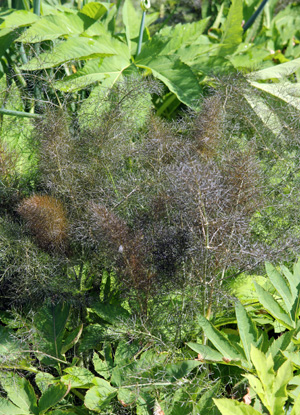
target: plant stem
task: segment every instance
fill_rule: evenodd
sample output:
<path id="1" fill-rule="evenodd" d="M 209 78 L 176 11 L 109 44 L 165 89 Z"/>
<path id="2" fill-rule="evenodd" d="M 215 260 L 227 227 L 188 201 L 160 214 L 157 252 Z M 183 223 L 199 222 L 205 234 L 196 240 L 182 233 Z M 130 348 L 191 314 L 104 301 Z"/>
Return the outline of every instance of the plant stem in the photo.
<path id="1" fill-rule="evenodd" d="M 34 113 L 30 113 L 19 111 L 9 110 L 4 108 L 0 108 L 0 113 L 6 115 L 21 117 L 34 118 L 41 118 L 42 116 L 42 115 Z"/>
<path id="2" fill-rule="evenodd" d="M 253 24 L 257 17 L 261 12 L 265 6 L 268 1 L 269 0 L 263 0 L 259 7 L 258 8 L 250 18 L 245 24 L 243 27 L 243 28 L 244 34 L 248 28 L 249 29 L 252 24 Z"/>
<path id="3" fill-rule="evenodd" d="M 143 34 L 145 26 L 145 21 L 146 11 L 143 11 L 141 22 L 139 34 L 138 45 L 136 56 L 140 55 L 142 43 L 143 38 Z"/>

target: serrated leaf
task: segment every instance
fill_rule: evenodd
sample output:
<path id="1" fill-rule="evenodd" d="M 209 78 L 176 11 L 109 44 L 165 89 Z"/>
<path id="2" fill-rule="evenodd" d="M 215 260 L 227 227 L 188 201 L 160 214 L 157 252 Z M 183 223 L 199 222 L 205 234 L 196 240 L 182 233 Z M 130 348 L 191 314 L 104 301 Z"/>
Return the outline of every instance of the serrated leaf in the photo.
<path id="1" fill-rule="evenodd" d="M 300 98 L 298 98 L 296 91 L 300 90 L 300 83 L 281 82 L 276 84 L 261 83 L 254 81 L 250 81 L 251 85 L 258 89 L 268 93 L 281 100 L 285 102 L 299 110 L 300 110 Z"/>
<path id="2" fill-rule="evenodd" d="M 138 59 L 135 63 L 137 66 L 152 72 L 153 76 L 161 80 L 177 97 L 183 103 L 192 108 L 197 108 L 200 96 L 201 90 L 197 79 L 190 67 L 182 62 L 175 56 L 160 56 L 153 59 L 150 57 L 142 60 Z"/>
<path id="3" fill-rule="evenodd" d="M 221 41 L 221 45 L 220 49 L 218 53 L 219 56 L 225 56 L 233 53 L 242 40 L 243 28 L 242 29 L 243 13 L 243 4 L 242 0 L 233 0 L 230 7 L 229 12 L 224 24 L 223 31 L 223 35 Z"/>
<path id="4" fill-rule="evenodd" d="M 69 387 L 61 383 L 59 384 L 51 385 L 42 395 L 39 401 L 39 414 L 41 414 L 45 413 L 48 409 L 52 407 L 62 400 L 67 394 L 70 389 Z"/>
<path id="5" fill-rule="evenodd" d="M 140 19 L 133 4 L 131 0 L 125 0 L 123 7 L 122 18 L 123 16 L 123 22 L 125 27 L 125 31 L 127 42 L 127 44 L 130 51 L 131 49 L 131 40 L 139 35 L 140 21 Z"/>
<path id="6" fill-rule="evenodd" d="M 289 329 L 291 329 L 295 328 L 295 324 L 288 315 L 279 304 L 273 297 L 272 295 L 263 289 L 260 285 L 255 282 L 254 282 L 259 301 L 268 312 L 277 320 L 282 324 Z"/>
<path id="7" fill-rule="evenodd" d="M 72 347 L 77 343 L 82 333 L 83 327 L 83 322 L 82 324 L 71 332 L 67 337 L 63 339 L 63 345 L 62 343 L 61 353 L 64 354 Z"/>
<path id="8" fill-rule="evenodd" d="M 84 405 L 89 409 L 97 412 L 101 412 L 103 408 L 108 405 L 113 398 L 117 395 L 117 389 L 112 387 L 109 383 L 102 379 L 97 378 L 97 385 L 88 390 L 85 396 Z"/>
<path id="9" fill-rule="evenodd" d="M 55 306 L 45 306 L 35 315 L 34 324 L 38 331 L 38 335 L 40 344 L 40 350 L 45 353 L 58 359 L 63 359 L 61 351 L 63 338 L 65 330 L 66 323 L 68 319 L 70 310 L 70 306 L 65 304 L 58 304 Z M 53 359 L 45 357 L 43 360 L 46 364 L 57 364 L 57 362 Z M 39 359 L 40 355 L 38 355 Z"/>
<path id="10" fill-rule="evenodd" d="M 189 373 L 195 368 L 202 364 L 201 362 L 194 360 L 186 360 L 186 361 L 175 363 L 167 364 L 165 367 L 165 373 L 164 377 L 165 379 L 171 381 L 169 382 L 174 382 L 184 377 Z"/>
<path id="11" fill-rule="evenodd" d="M 94 352 L 93 357 L 93 362 L 95 371 L 100 375 L 104 377 L 104 379 L 108 379 L 111 377 L 112 371 L 112 366 L 110 366 L 108 362 L 105 360 L 100 359 L 100 358 L 96 352 Z"/>
<path id="12" fill-rule="evenodd" d="M 237 302 L 235 306 L 235 310 L 237 319 L 237 323 L 240 337 L 243 345 L 246 356 L 249 364 L 251 364 L 251 359 L 250 355 L 251 345 L 256 345 L 258 340 L 258 331 L 254 323 L 247 313 L 245 309 L 241 303 Z"/>
<path id="13" fill-rule="evenodd" d="M 222 415 L 261 415 L 261 412 L 259 412 L 249 405 L 244 404 L 244 403 L 229 399 L 214 399 L 214 402 L 220 411 Z"/>
<path id="14" fill-rule="evenodd" d="M 191 342 L 187 343 L 189 347 L 200 355 L 199 360 L 212 361 L 218 362 L 222 362 L 223 355 L 216 350 L 215 350 L 208 346 L 196 343 Z"/>
<path id="15" fill-rule="evenodd" d="M 198 318 L 199 323 L 208 339 L 213 343 L 214 347 L 221 353 L 224 358 L 236 360 L 243 360 L 246 358 L 238 352 L 231 342 L 227 339 L 223 333 L 219 331 L 203 316 L 199 315 Z"/>
<path id="16" fill-rule="evenodd" d="M 11 28 L 7 28 L 0 30 L 0 57 L 2 56 L 14 41 L 19 35 L 18 31 Z"/>
<path id="17" fill-rule="evenodd" d="M 8 400 L 0 397 L 0 415 L 29 415 L 31 414 L 27 411 L 20 408 L 16 406 Z"/>
<path id="18" fill-rule="evenodd" d="M 91 373 L 88 369 L 80 367 L 76 366 L 64 369 L 64 372 L 68 374 L 61 377 L 61 381 L 66 385 L 70 385 L 72 389 L 73 388 L 78 388 L 76 387 L 84 388 L 88 388 L 90 384 L 91 384 L 95 377 L 93 373 Z"/>
<path id="19" fill-rule="evenodd" d="M 100 19 L 113 5 L 110 3 L 100 2 L 102 3 L 94 2 L 90 2 L 86 4 L 85 4 L 80 11 L 83 15 L 84 14 L 93 19 L 96 20 Z"/>
<path id="20" fill-rule="evenodd" d="M 46 15 L 36 22 L 18 38 L 18 41 L 28 43 L 35 43 L 47 40 L 53 40 L 63 36 L 71 36 L 76 34 L 80 34 L 95 22 L 95 20 L 83 14 L 79 13 L 75 14 L 66 12 L 61 12 L 55 15 Z"/>
<path id="21" fill-rule="evenodd" d="M 286 307 L 286 311 L 290 314 L 291 308 L 292 308 L 293 300 L 291 292 L 289 287 L 285 279 L 280 273 L 273 265 L 266 261 L 265 265 L 266 271 L 269 278 L 269 279 L 274 287 L 282 298 L 284 302 Z"/>
<path id="22" fill-rule="evenodd" d="M 61 81 L 57 81 L 55 84 L 56 88 L 62 91 L 67 92 L 73 91 L 84 88 L 91 84 L 95 82 L 99 82 L 110 78 L 111 82 L 111 86 L 118 80 L 122 80 L 122 73 L 130 64 L 130 62 L 120 56 L 114 56 L 101 59 L 93 59 L 89 60 L 83 68 L 79 70 L 74 74 L 70 76 L 66 77 Z"/>
<path id="23" fill-rule="evenodd" d="M 106 331 L 104 326 L 99 324 L 91 324 L 84 328 L 80 341 L 79 348 L 80 352 L 85 351 L 92 349 L 97 349 L 99 343 L 103 341 L 104 340 L 104 336 Z"/>
<path id="24" fill-rule="evenodd" d="M 264 99 L 257 95 L 244 92 L 243 94 L 248 103 L 254 111 L 259 118 L 263 121 L 264 125 L 268 128 L 277 136 L 281 131 L 283 127 L 282 123 L 275 112 L 270 108 Z"/>
<path id="25" fill-rule="evenodd" d="M 9 372 L 0 372 L 0 381 L 3 388 L 7 394 L 7 397 L 17 406 L 24 412 L 28 411 L 30 413 L 34 414 L 38 414 L 37 405 L 37 399 L 33 388 L 30 382 L 25 378 L 13 373 Z"/>
<path id="26" fill-rule="evenodd" d="M 73 37 L 55 47 L 51 54 L 47 53 L 43 53 L 33 59 L 27 64 L 20 68 L 27 70 L 39 70 L 56 66 L 71 60 L 92 58 L 119 55 L 129 58 L 129 52 L 127 46 L 119 41 L 108 36 L 97 36 L 92 38 L 82 37 Z"/>
<path id="27" fill-rule="evenodd" d="M 22 357 L 23 357 L 24 353 L 22 349 L 21 345 L 13 336 L 14 332 L 6 327 L 2 326 L 0 326 L 0 360 L 6 360 L 13 361 Z"/>
<path id="28" fill-rule="evenodd" d="M 28 26 L 30 25 L 39 19 L 37 15 L 31 12 L 30 12 L 23 10 L 16 10 L 5 16 L 6 17 L 2 16 L 2 20 L 4 17 L 4 21 L 1 23 L 0 28 L 14 28 Z"/>
<path id="29" fill-rule="evenodd" d="M 254 72 L 249 73 L 251 74 L 246 75 L 247 78 L 251 80 L 261 80 L 276 79 L 285 78 L 296 72 L 300 67 L 300 57 L 289 62 L 284 63 L 264 69 Z"/>

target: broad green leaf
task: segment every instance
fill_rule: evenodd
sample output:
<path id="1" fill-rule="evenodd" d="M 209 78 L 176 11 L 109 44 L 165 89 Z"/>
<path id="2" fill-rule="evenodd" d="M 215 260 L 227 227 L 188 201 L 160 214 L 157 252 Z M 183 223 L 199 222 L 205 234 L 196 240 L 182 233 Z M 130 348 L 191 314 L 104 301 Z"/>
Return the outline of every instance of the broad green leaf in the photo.
<path id="1" fill-rule="evenodd" d="M 72 347 L 77 343 L 82 333 L 83 327 L 83 322 L 79 327 L 73 330 L 67 337 L 63 339 L 63 345 L 62 343 L 61 353 L 64 354 Z"/>
<path id="2" fill-rule="evenodd" d="M 233 360 L 243 360 L 246 358 L 240 354 L 230 341 L 226 338 L 224 334 L 216 329 L 205 317 L 199 315 L 198 318 L 199 323 L 207 337 L 219 351 L 222 355 L 225 358 Z"/>
<path id="3" fill-rule="evenodd" d="M 207 18 L 196 22 L 184 24 L 178 24 L 174 26 L 168 26 L 164 28 L 154 36 L 149 43 L 145 44 L 144 54 L 147 55 L 148 51 L 147 46 L 155 51 L 154 44 L 161 44 L 156 53 L 162 55 L 175 54 L 179 49 L 190 45 L 195 47 L 194 51 L 196 55 L 201 53 L 202 41 L 208 38 L 201 36 L 208 24 L 210 18 Z"/>
<path id="4" fill-rule="evenodd" d="M 1 385 L 7 394 L 7 397 L 17 406 L 24 412 L 28 411 L 30 413 L 34 414 L 38 414 L 37 405 L 37 399 L 34 390 L 32 386 L 28 380 L 16 374 L 9 372 L 0 372 L 0 381 Z"/>
<path id="5" fill-rule="evenodd" d="M 119 324 L 123 322 L 121 321 L 127 320 L 130 316 L 129 312 L 119 305 L 115 304 L 109 304 L 101 302 L 97 302 L 92 305 L 91 310 L 96 313 L 99 317 L 105 321 L 110 323 L 111 324 Z"/>
<path id="6" fill-rule="evenodd" d="M 43 393 L 47 390 L 49 386 L 54 384 L 57 382 L 54 376 L 47 372 L 39 372 L 35 377 L 35 381 L 40 391 Z"/>
<path id="7" fill-rule="evenodd" d="M 246 75 L 247 78 L 251 80 L 261 80 L 276 79 L 285 78 L 294 73 L 300 68 L 300 58 L 291 61 L 274 66 L 254 72 L 249 73 L 251 74 Z"/>
<path id="8" fill-rule="evenodd" d="M 2 359 L 3 361 L 8 360 L 11 362 L 22 357 L 24 358 L 24 354 L 22 350 L 21 344 L 16 340 L 13 337 L 14 332 L 3 326 L 0 326 L 0 363 Z"/>
<path id="9" fill-rule="evenodd" d="M 186 344 L 193 350 L 199 354 L 198 358 L 201 362 L 203 360 L 221 362 L 223 357 L 223 355 L 217 351 L 208 346 L 196 343 L 195 343 L 190 342 Z"/>
<path id="10" fill-rule="evenodd" d="M 41 42 L 45 40 L 53 40 L 64 35 L 65 36 L 71 36 L 76 34 L 80 34 L 84 31 L 96 21 L 85 15 L 80 13 L 76 14 L 70 13 L 61 13 L 56 15 L 48 15 L 41 18 L 19 37 L 18 41 L 29 43 L 34 43 Z"/>
<path id="11" fill-rule="evenodd" d="M 101 36 L 99 37 L 90 38 L 82 37 L 73 37 L 55 47 L 51 54 L 45 53 L 40 54 L 37 58 L 33 58 L 28 64 L 23 65 L 22 69 L 29 70 L 37 70 L 57 66 L 70 60 L 83 59 L 116 55 L 120 55 L 124 57 L 129 57 L 129 52 L 127 46 L 109 36 Z"/>
<path id="12" fill-rule="evenodd" d="M 96 352 L 94 352 L 93 357 L 93 363 L 95 371 L 105 379 L 109 379 L 111 376 L 112 372 L 112 368 L 110 364 L 105 360 L 100 359 L 100 358 Z"/>
<path id="13" fill-rule="evenodd" d="M 123 404 L 121 405 L 130 405 L 134 403 L 137 399 L 137 393 L 134 393 L 136 392 L 129 390 L 131 389 L 119 388 L 117 396 L 118 396 L 118 400 Z"/>
<path id="14" fill-rule="evenodd" d="M 96 378 L 97 382 L 97 386 L 95 386 L 88 390 L 85 396 L 84 405 L 89 409 L 97 412 L 101 412 L 103 408 L 108 405 L 113 398 L 117 395 L 117 389 L 112 387 L 108 382 L 103 379 Z"/>
<path id="15" fill-rule="evenodd" d="M 251 359 L 250 355 L 251 345 L 256 345 L 258 340 L 258 331 L 254 323 L 247 313 L 245 309 L 241 303 L 237 302 L 235 306 L 235 310 L 237 319 L 237 323 L 240 337 L 243 345 L 246 356 L 249 364 L 251 364 Z"/>
<path id="16" fill-rule="evenodd" d="M 30 12 L 23 10 L 16 10 L 6 16 L 5 15 L 5 20 L 1 23 L 0 28 L 13 28 L 22 27 L 30 25 L 39 19 L 37 15 L 31 12 Z"/>
<path id="17" fill-rule="evenodd" d="M 293 301 L 298 297 L 298 294 L 300 290 L 300 281 L 297 275 L 294 270 L 294 273 L 290 272 L 288 268 L 286 266 L 282 265 L 280 267 L 282 271 L 289 283 Z"/>
<path id="18" fill-rule="evenodd" d="M 201 89 L 196 77 L 188 65 L 185 64 L 177 58 L 173 56 L 160 56 L 154 59 L 150 58 L 135 61 L 135 64 L 140 67 L 152 72 L 154 77 L 155 77 L 162 81 L 168 87 L 170 91 L 174 93 L 181 102 L 192 108 L 197 108 L 201 93 Z"/>
<path id="19" fill-rule="evenodd" d="M 84 388 L 88 388 L 89 386 L 92 382 L 95 376 L 88 369 L 81 367 L 74 366 L 69 368 L 64 369 L 64 372 L 68 374 L 61 377 L 61 381 L 66 385 L 70 385 L 72 389 L 73 388 L 78 388 L 76 387 Z"/>
<path id="20" fill-rule="evenodd" d="M 272 398 L 273 411 L 274 415 L 278 415 L 282 412 L 283 415 L 285 411 L 281 411 L 281 408 L 284 408 L 284 405 L 288 397 L 287 390 L 287 385 L 293 377 L 293 366 L 291 361 L 288 360 L 282 364 L 278 370 L 275 379 L 272 394 L 270 390 L 268 392 L 270 396 L 270 401 Z"/>
<path id="21" fill-rule="evenodd" d="M 292 308 L 293 300 L 291 292 L 289 287 L 285 279 L 278 270 L 274 267 L 268 262 L 267 261 L 265 265 L 267 274 L 272 284 L 282 298 L 284 302 L 286 307 L 286 311 L 290 314 L 291 308 Z"/>
<path id="22" fill-rule="evenodd" d="M 184 377 L 189 373 L 195 368 L 202 364 L 203 363 L 195 360 L 186 360 L 186 361 L 175 363 L 166 364 L 165 369 L 164 379 L 171 381 L 169 382 L 174 382 Z"/>
<path id="23" fill-rule="evenodd" d="M 295 84 L 288 82 L 282 82 L 274 84 L 260 83 L 254 81 L 250 81 L 251 85 L 258 89 L 259 89 L 272 95 L 289 104 L 299 110 L 300 110 L 300 100 L 299 95 L 300 87 L 300 83 Z"/>
<path id="24" fill-rule="evenodd" d="M 294 334 L 294 330 L 290 330 L 285 333 L 284 333 L 275 340 L 273 342 L 270 347 L 269 346 L 268 352 L 270 352 L 273 358 L 275 360 L 275 356 L 281 351 L 282 352 L 287 349 L 286 348 L 292 344 L 292 339 Z"/>
<path id="25" fill-rule="evenodd" d="M 242 29 L 243 13 L 243 0 L 232 0 L 232 3 L 230 7 L 229 12 L 224 24 L 223 31 L 223 35 L 221 41 L 222 45 L 218 53 L 221 56 L 225 56 L 231 54 L 242 41 L 243 27 Z"/>
<path id="26" fill-rule="evenodd" d="M 112 4 L 103 2 L 100 3 L 96 2 L 89 2 L 84 5 L 80 11 L 83 15 L 84 14 L 93 19 L 96 20 L 100 19 L 112 6 Z"/>
<path id="27" fill-rule="evenodd" d="M 202 415 L 207 415 L 211 409 L 211 407 L 213 404 L 213 397 L 217 395 L 219 388 L 220 388 L 221 380 L 217 382 L 204 393 L 199 400 L 195 408 L 195 415 L 197 414 Z"/>
<path id="28" fill-rule="evenodd" d="M 222 415 L 261 415 L 261 412 L 259 412 L 249 405 L 230 399 L 214 399 L 214 402 L 220 411 Z"/>
<path id="29" fill-rule="evenodd" d="M 276 114 L 268 105 L 265 100 L 256 94 L 244 92 L 243 95 L 251 107 L 259 118 L 263 121 L 264 125 L 272 131 L 274 135 L 278 135 L 281 131 L 283 127 L 282 123 Z"/>
<path id="30" fill-rule="evenodd" d="M 58 304 L 55 306 L 45 306 L 35 315 L 34 324 L 38 331 L 38 340 L 40 343 L 40 349 L 47 354 L 54 357 L 58 359 L 63 359 L 61 351 L 63 338 L 65 330 L 66 323 L 69 316 L 70 306 L 63 304 Z M 56 361 L 50 358 L 45 358 L 42 360 L 48 364 L 56 364 Z M 38 357 L 40 358 L 40 354 Z"/>
<path id="31" fill-rule="evenodd" d="M 138 37 L 139 33 L 140 23 L 140 18 L 137 13 L 135 8 L 131 0 L 125 0 L 123 7 L 123 11 L 122 15 L 123 19 L 123 22 L 125 26 L 125 30 L 128 48 L 131 50 L 131 39 Z"/>
<path id="32" fill-rule="evenodd" d="M 0 397 L 0 415 L 29 415 L 31 414 L 27 411 L 16 406 L 12 403 L 6 399 Z"/>
<path id="33" fill-rule="evenodd" d="M 140 347 L 139 342 L 135 341 L 130 343 L 129 342 L 125 340 L 121 340 L 118 345 L 116 351 L 115 350 L 114 361 L 115 365 L 119 365 L 123 363 L 125 361 L 123 360 L 132 359 L 135 355 L 140 349 Z"/>
<path id="34" fill-rule="evenodd" d="M 268 312 L 277 320 L 282 324 L 289 329 L 291 329 L 295 328 L 295 324 L 288 315 L 279 304 L 273 297 L 271 294 L 266 291 L 259 285 L 255 282 L 254 282 L 259 301 Z"/>
<path id="35" fill-rule="evenodd" d="M 130 65 L 129 61 L 120 56 L 112 56 L 107 58 L 99 59 L 93 59 L 89 60 L 83 68 L 79 70 L 74 74 L 68 77 L 66 77 L 61 81 L 57 81 L 54 86 L 62 91 L 68 92 L 84 88 L 89 85 L 95 82 L 99 82 L 110 78 L 111 86 L 118 80 L 121 80 L 123 71 Z"/>
<path id="36" fill-rule="evenodd" d="M 292 411 L 291 410 L 290 415 L 298 415 L 300 412 L 300 393 L 294 403 Z"/>
<path id="37" fill-rule="evenodd" d="M 51 385 L 42 395 L 39 401 L 39 414 L 41 414 L 45 413 L 48 409 L 52 407 L 62 400 L 67 394 L 69 390 L 68 386 L 64 385 L 61 383 L 59 384 Z"/>
<path id="38" fill-rule="evenodd" d="M 79 349 L 82 353 L 82 351 L 86 351 L 92 349 L 97 349 L 100 343 L 104 340 L 104 336 L 106 331 L 104 326 L 99 324 L 91 324 L 84 328 L 83 331 L 82 336 L 81 336 L 79 344 Z"/>
<path id="39" fill-rule="evenodd" d="M 10 28 L 6 28 L 1 30 L 0 31 L 0 57 L 3 55 L 13 42 L 17 37 L 18 39 L 19 34 L 17 30 L 14 30 Z"/>

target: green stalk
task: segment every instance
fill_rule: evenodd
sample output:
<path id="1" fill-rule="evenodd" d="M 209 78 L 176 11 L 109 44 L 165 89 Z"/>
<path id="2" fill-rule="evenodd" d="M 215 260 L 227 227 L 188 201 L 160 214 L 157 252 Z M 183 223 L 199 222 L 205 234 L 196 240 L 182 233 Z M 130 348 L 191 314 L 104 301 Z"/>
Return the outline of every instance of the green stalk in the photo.
<path id="1" fill-rule="evenodd" d="M 142 16 L 139 34 L 138 45 L 136 56 L 137 56 L 140 54 L 142 45 L 143 36 L 145 25 L 145 18 L 147 10 L 150 8 L 150 0 L 141 0 L 141 7 L 143 11 Z"/>
<path id="2" fill-rule="evenodd" d="M 33 5 L 33 10 L 34 14 L 38 15 L 39 16 L 40 16 L 41 0 L 34 0 Z"/>
<path id="3" fill-rule="evenodd" d="M 21 117 L 34 118 L 41 118 L 42 116 L 42 115 L 34 113 L 31 113 L 19 111 L 9 110 L 4 108 L 0 108 L 0 114 L 8 115 L 13 116 Z"/>
<path id="4" fill-rule="evenodd" d="M 141 50 L 143 35 L 145 24 L 145 19 L 146 11 L 143 11 L 141 22 L 139 34 L 138 45 L 136 56 L 138 56 L 140 54 Z"/>

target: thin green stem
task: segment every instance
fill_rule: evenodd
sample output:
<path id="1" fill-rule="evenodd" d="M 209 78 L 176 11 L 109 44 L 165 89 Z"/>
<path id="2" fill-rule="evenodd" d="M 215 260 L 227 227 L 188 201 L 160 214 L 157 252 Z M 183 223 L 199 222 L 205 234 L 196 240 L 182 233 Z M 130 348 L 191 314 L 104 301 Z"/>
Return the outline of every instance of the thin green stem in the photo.
<path id="1" fill-rule="evenodd" d="M 143 36 L 145 25 L 145 21 L 146 11 L 143 11 L 141 22 L 139 34 L 138 45 L 136 56 L 138 56 L 140 54 L 142 45 Z"/>

